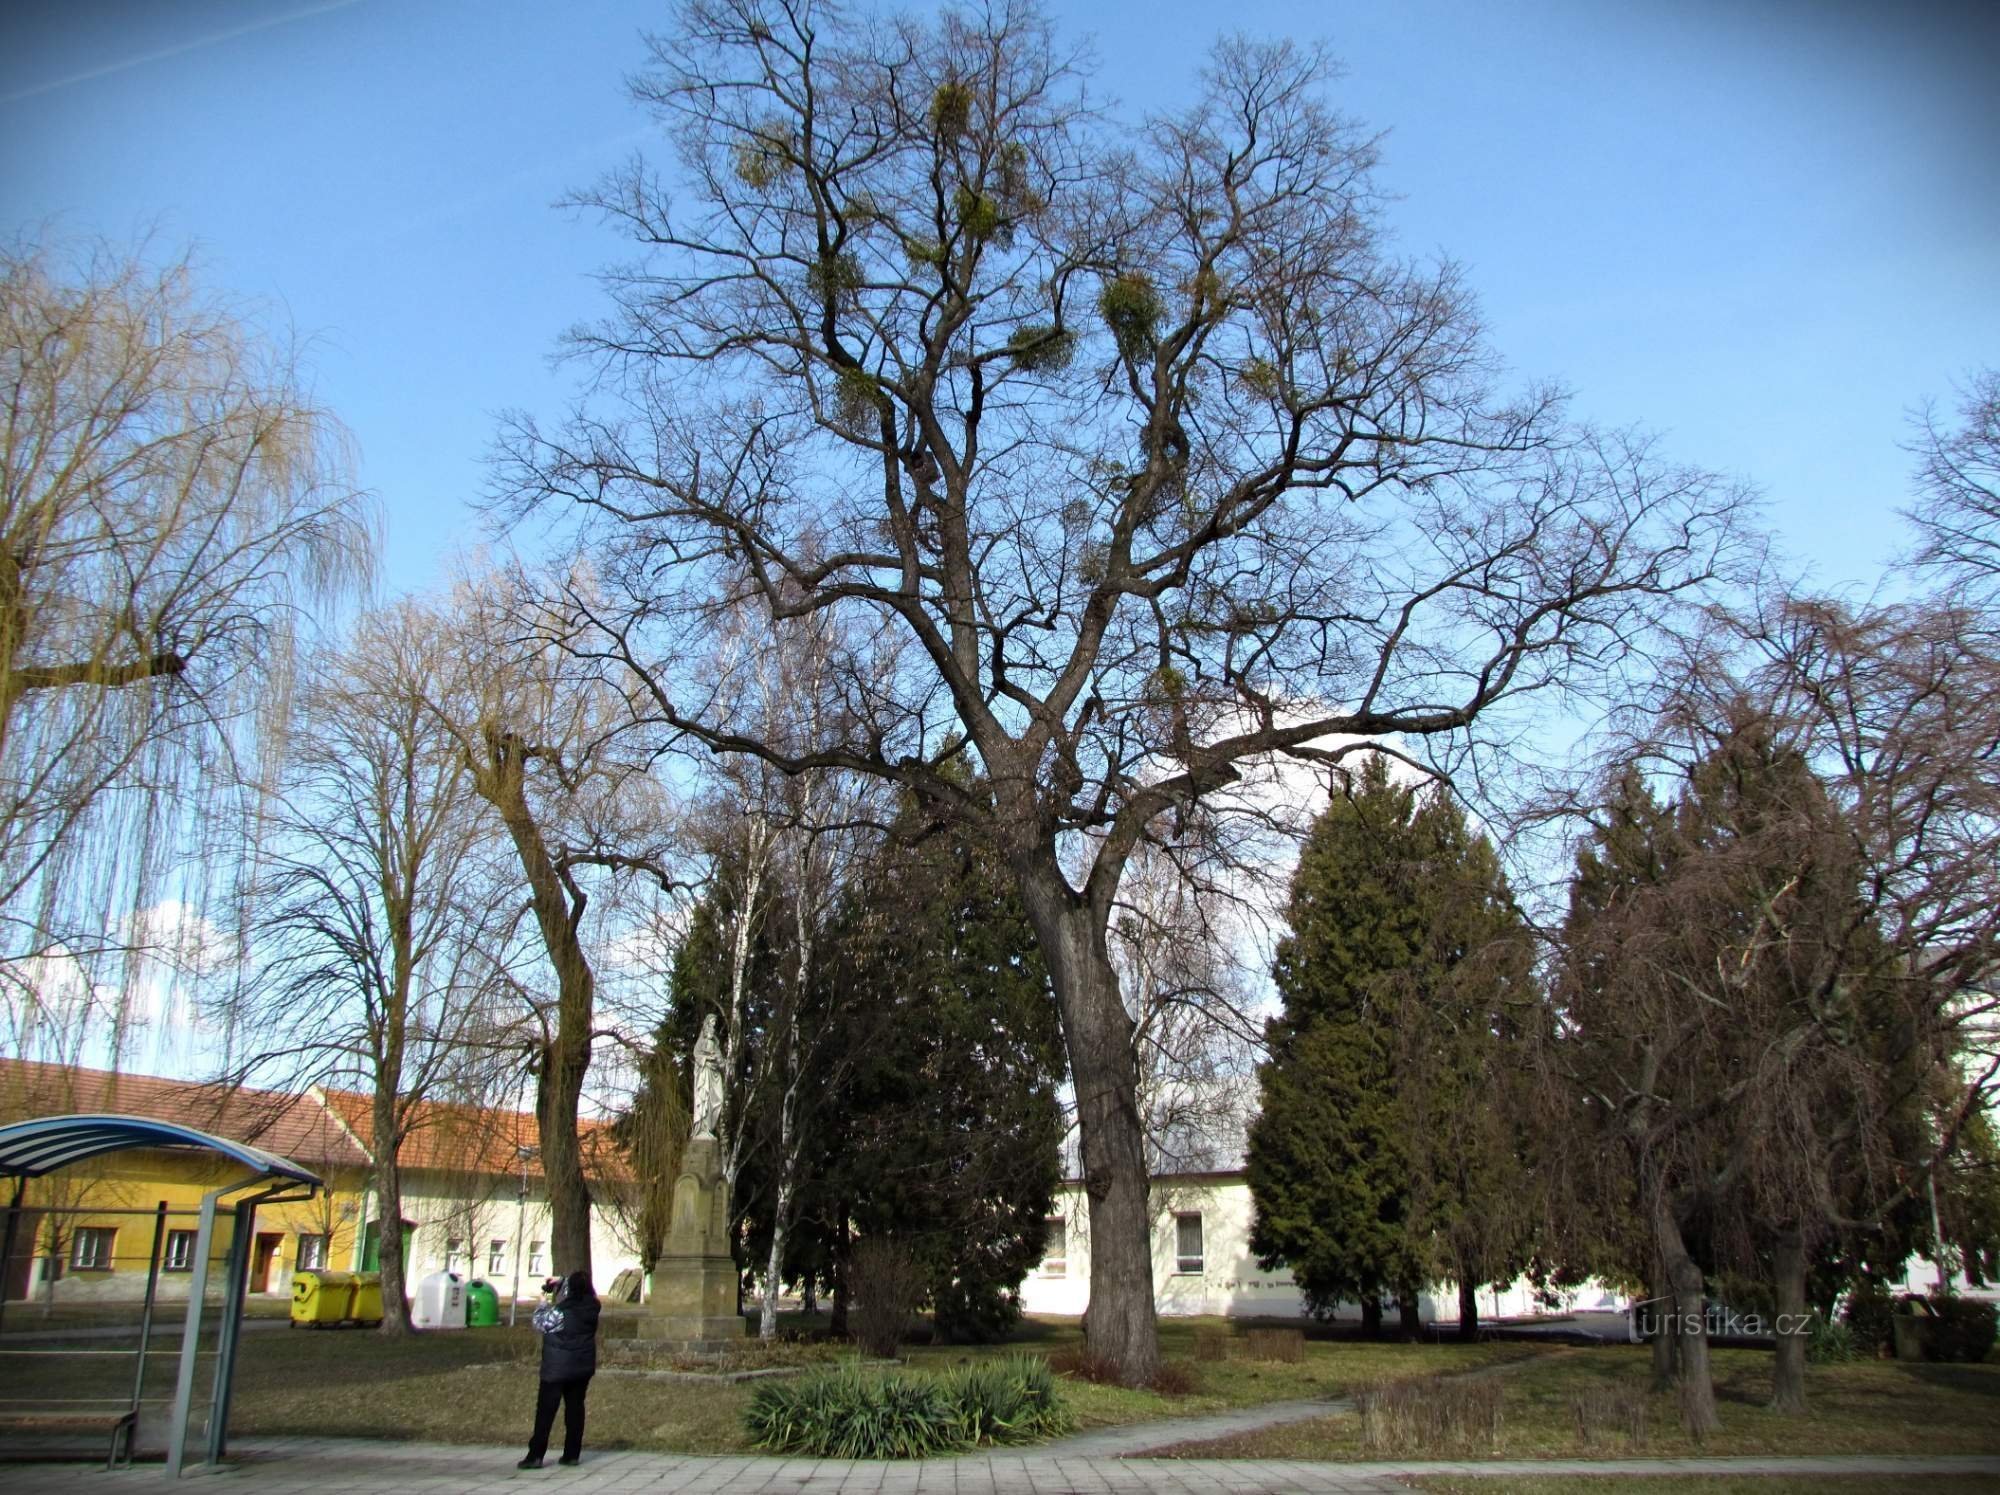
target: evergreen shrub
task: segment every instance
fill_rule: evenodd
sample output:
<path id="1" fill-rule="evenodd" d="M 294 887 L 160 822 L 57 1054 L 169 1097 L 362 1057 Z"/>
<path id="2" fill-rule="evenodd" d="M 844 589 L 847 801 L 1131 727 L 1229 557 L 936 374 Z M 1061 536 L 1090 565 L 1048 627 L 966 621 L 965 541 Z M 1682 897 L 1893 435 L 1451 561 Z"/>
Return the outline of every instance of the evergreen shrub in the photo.
<path id="1" fill-rule="evenodd" d="M 1934 1343 L 1936 1358 L 1943 1361 L 1982 1362 L 1992 1347 L 1996 1337 L 1996 1309 L 1991 1303 L 1954 1295 L 1933 1295 L 1928 1302 L 1936 1320 Z"/>
<path id="2" fill-rule="evenodd" d="M 1021 1355 L 974 1363 L 946 1377 L 871 1374 L 849 1367 L 788 1383 L 766 1383 L 753 1394 L 744 1422 L 755 1446 L 781 1453 L 848 1459 L 920 1459 L 976 1446 L 1032 1442 L 1064 1432 L 1073 1424 L 1048 1365 L 1038 1357 Z"/>
<path id="3" fill-rule="evenodd" d="M 1849 1292 L 1841 1318 L 1851 1333 L 1855 1347 L 1863 1356 L 1880 1356 L 1890 1352 L 1892 1344 L 1892 1319 L 1895 1312 L 1894 1300 L 1886 1288 L 1874 1279 L 1864 1278 L 1856 1283 Z"/>
<path id="4" fill-rule="evenodd" d="M 1809 1330 L 1806 1354 L 1809 1362 L 1817 1364 L 1848 1363 L 1864 1357 L 1865 1353 L 1851 1324 L 1835 1320 L 1831 1321 L 1815 1313 Z"/>

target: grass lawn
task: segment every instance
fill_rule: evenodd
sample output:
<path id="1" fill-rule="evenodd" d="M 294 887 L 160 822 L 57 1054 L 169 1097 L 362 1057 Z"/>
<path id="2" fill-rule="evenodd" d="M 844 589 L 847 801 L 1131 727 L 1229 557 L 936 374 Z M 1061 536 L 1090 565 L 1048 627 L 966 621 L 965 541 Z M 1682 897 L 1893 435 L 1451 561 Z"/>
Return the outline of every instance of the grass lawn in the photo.
<path id="1" fill-rule="evenodd" d="M 1682 1433 L 1672 1393 L 1650 1395 L 1647 1437 L 1636 1449 L 1622 1435 L 1605 1433 L 1586 1444 L 1579 1436 L 1571 1399 L 1578 1393 L 1609 1385 L 1646 1386 L 1650 1355 L 1642 1346 L 1563 1350 L 1501 1378 L 1501 1428 L 1492 1448 L 1436 1451 L 1431 1457 L 1593 1457 L 1849 1453 L 2000 1454 L 2000 1364 L 1940 1365 L 1873 1362 L 1808 1368 L 1808 1414 L 1794 1419 L 1767 1411 L 1772 1357 L 1766 1352 L 1721 1349 L 1713 1354 L 1723 1431 L 1698 1447 Z M 1384 1457 L 1362 1446 L 1358 1417 L 1342 1414 L 1226 1439 L 1180 1445 L 1171 1452 L 1180 1457 L 1351 1459 Z M 1498 1491 L 1498 1486 L 1481 1481 L 1479 1490 Z"/>
<path id="2" fill-rule="evenodd" d="M 1405 1344 L 1326 1336 L 1308 1337 L 1301 1363 L 1257 1362 L 1234 1357 L 1223 1361 L 1194 1362 L 1195 1340 L 1199 1331 L 1230 1331 L 1231 1321 L 1220 1318 L 1175 1318 L 1159 1323 L 1163 1358 L 1188 1366 L 1196 1385 L 1189 1395 L 1169 1396 L 1066 1379 L 1062 1386 L 1080 1429 L 1200 1415 L 1277 1401 L 1328 1399 L 1384 1382 L 1469 1370 L 1547 1353 L 1545 1346 L 1520 1342 Z M 1082 1347 L 1082 1335 L 1075 1319 L 1025 1321 L 1012 1344 L 995 1347 L 915 1347 L 905 1352 L 913 1368 L 948 1368 L 973 1355 L 1019 1350 L 1048 1354 Z"/>
<path id="3" fill-rule="evenodd" d="M 525 1325 L 391 1340 L 366 1331 L 252 1330 L 242 1336 L 231 1423 L 236 1435 L 324 1435 L 492 1444 L 525 1443 L 534 1400 L 539 1337 Z M 1224 1320 L 1170 1320 L 1160 1326 L 1164 1353 L 1191 1366 L 1196 1390 L 1181 1398 L 1065 1380 L 1064 1391 L 1082 1427 L 1133 1423 L 1277 1401 L 1336 1396 L 1375 1383 L 1514 1360 L 1545 1352 L 1533 1344 L 1407 1345 L 1334 1339 L 1309 1339 L 1303 1363 L 1191 1362 L 1197 1329 L 1227 1327 Z M 590 1388 L 588 1440 L 593 1446 L 696 1453 L 748 1453 L 741 1420 L 751 1387 L 602 1373 Z M 131 1382 L 128 1353 L 0 1358 L 0 1398 L 121 1395 Z M 1082 1345 L 1074 1320 L 1030 1320 L 1009 1345 L 913 1347 L 906 1352 L 911 1371 L 942 1373 L 971 1358 L 1019 1350 L 1046 1354 Z M 171 1395 L 172 1356 L 153 1358 L 148 1397 Z M 606 1332 L 618 1334 L 620 1318 L 607 1315 Z"/>

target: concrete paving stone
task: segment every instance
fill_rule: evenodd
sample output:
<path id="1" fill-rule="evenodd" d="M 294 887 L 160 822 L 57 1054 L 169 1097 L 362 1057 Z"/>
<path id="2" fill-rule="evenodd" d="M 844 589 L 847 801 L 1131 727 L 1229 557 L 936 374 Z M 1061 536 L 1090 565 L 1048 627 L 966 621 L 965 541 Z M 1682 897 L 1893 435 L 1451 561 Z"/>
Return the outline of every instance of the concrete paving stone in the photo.
<path id="1" fill-rule="evenodd" d="M 222 1472 L 192 1470 L 179 1488 L 200 1495 L 203 1490 L 245 1490 L 260 1495 L 520 1495 L 539 1488 L 560 1495 L 954 1495 L 1332 1495 L 1406 1490 L 1405 1480 L 1426 1475 L 1647 1475 L 1686 1484 L 1721 1474 L 1886 1475 L 1912 1480 L 1939 1474 L 2000 1475 L 2000 1458 L 1973 1456 L 1847 1456 L 1601 1460 L 1391 1461 L 1324 1463 L 1048 1457 L 1038 1450 L 915 1464 L 698 1457 L 621 1452 L 590 1456 L 575 1470 L 516 1471 L 514 1450 L 318 1440 L 247 1440 L 236 1449 L 240 1463 Z M 0 1465 L 0 1492 L 56 1491 L 86 1494 L 171 1489 L 157 1464 L 109 1476 L 97 1465 Z"/>

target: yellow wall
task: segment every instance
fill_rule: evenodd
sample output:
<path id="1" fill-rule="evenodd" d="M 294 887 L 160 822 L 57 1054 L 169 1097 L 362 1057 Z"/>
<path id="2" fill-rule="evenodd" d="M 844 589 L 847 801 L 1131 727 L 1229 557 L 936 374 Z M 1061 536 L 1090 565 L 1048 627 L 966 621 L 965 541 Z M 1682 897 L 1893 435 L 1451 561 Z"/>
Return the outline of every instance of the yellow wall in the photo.
<path id="1" fill-rule="evenodd" d="M 24 1210 L 47 1210 L 37 1223 L 34 1253 L 39 1259 L 49 1254 L 51 1222 L 55 1222 L 64 1264 L 53 1294 L 55 1302 L 142 1299 L 159 1202 L 168 1204 L 167 1231 L 195 1231 L 204 1193 L 243 1176 L 241 1168 L 215 1156 L 164 1150 L 135 1150 L 107 1155 L 28 1183 L 22 1199 Z M 257 1236 L 277 1236 L 275 1259 L 252 1290 L 269 1288 L 288 1295 L 302 1235 L 330 1234 L 325 1266 L 350 1269 L 364 1210 L 365 1173 L 359 1169 L 334 1169 L 326 1181 L 328 1187 L 309 1201 L 260 1205 L 252 1228 Z M 73 1267 L 78 1229 L 113 1230 L 109 1271 Z M 211 1261 L 219 1264 L 228 1250 L 233 1220 L 226 1206 L 239 1195 L 229 1195 L 219 1208 Z M 191 1273 L 166 1266 L 161 1273 L 161 1296 L 185 1296 Z M 38 1299 L 48 1292 L 44 1266 L 38 1261 L 32 1276 L 32 1292 Z"/>

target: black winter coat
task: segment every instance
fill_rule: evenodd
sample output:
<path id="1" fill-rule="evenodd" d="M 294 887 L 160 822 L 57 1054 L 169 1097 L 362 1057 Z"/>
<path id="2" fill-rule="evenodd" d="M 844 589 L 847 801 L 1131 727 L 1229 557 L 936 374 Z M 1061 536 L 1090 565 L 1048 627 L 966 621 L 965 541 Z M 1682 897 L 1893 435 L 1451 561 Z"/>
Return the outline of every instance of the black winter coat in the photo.
<path id="1" fill-rule="evenodd" d="M 597 1363 L 596 1337 L 601 1310 L 600 1300 L 593 1298 L 558 1301 L 554 1307 L 561 1316 L 561 1325 L 544 1333 L 541 1348 L 540 1380 L 556 1382 L 573 1381 L 593 1376 Z"/>

